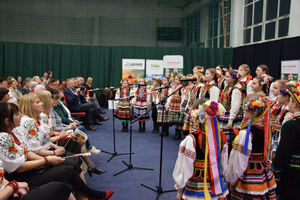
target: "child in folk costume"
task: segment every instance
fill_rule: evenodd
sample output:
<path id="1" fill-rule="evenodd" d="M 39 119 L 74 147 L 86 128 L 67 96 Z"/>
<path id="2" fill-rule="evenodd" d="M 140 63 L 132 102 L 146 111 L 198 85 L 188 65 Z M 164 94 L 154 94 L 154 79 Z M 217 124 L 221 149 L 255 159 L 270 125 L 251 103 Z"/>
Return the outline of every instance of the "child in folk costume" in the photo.
<path id="1" fill-rule="evenodd" d="M 225 177 L 231 186 L 231 199 L 276 199 L 276 192 L 275 194 L 276 185 L 275 178 L 270 168 L 271 166 L 270 156 L 271 140 L 271 130 L 269 122 L 269 103 L 267 99 L 257 94 L 247 95 L 245 99 L 244 118 L 240 128 L 242 129 L 236 137 L 233 143 L 233 148 L 230 154 L 228 165 L 225 171 Z"/>
<path id="2" fill-rule="evenodd" d="M 239 79 L 239 82 L 242 87 L 242 92 L 243 100 L 247 95 L 255 93 L 252 90 L 251 86 L 252 82 L 252 76 L 250 74 L 250 67 L 246 64 L 243 64 L 238 67 L 240 77 Z"/>
<path id="3" fill-rule="evenodd" d="M 188 85 L 182 91 L 182 96 L 181 113 L 181 121 L 183 121 L 183 132 L 189 131 L 189 128 L 187 126 L 187 118 L 189 118 L 189 113 L 191 104 L 189 104 L 189 103 L 193 89 L 195 88 L 194 83 L 192 81 L 188 81 Z M 186 78 L 191 79 L 195 78 L 194 75 L 190 74 L 189 73 L 186 77 Z"/>
<path id="4" fill-rule="evenodd" d="M 225 87 L 226 86 L 225 83 L 226 85 L 225 76 L 225 72 L 228 71 L 227 68 L 226 68 L 222 65 L 218 65 L 216 68 L 216 72 L 218 79 L 218 80 L 217 84 L 220 90 L 222 91 Z"/>
<path id="5" fill-rule="evenodd" d="M 281 139 L 274 158 L 272 164 L 272 168 L 279 181 L 280 199 L 289 200 L 299 199 L 300 172 L 300 147 L 299 145 L 300 137 L 300 83 L 294 82 L 286 87 L 290 95 L 290 100 L 288 106 L 291 113 L 293 113 L 293 117 L 282 125 L 281 132 Z"/>
<path id="6" fill-rule="evenodd" d="M 200 95 L 201 98 L 205 98 L 210 100 L 213 101 L 217 102 L 219 101 L 220 89 L 218 88 L 217 81 L 217 77 L 216 72 L 214 68 L 208 68 L 205 73 L 205 79 L 206 83 L 204 87 L 202 89 Z"/>
<path id="7" fill-rule="evenodd" d="M 192 112 L 191 116 L 194 121 L 198 123 L 198 130 L 188 135 L 180 144 L 178 156 L 173 173 L 173 178 L 175 182 L 175 188 L 178 190 L 177 195 L 177 200 L 215 199 L 213 200 L 221 199 L 225 199 L 228 193 L 227 184 L 224 179 L 223 174 L 223 163 L 226 164 L 227 153 L 227 148 L 225 136 L 221 134 L 216 116 L 221 115 L 224 111 L 224 107 L 220 104 L 210 101 L 205 101 L 204 99 L 196 100 L 199 105 L 197 110 Z"/>
<path id="8" fill-rule="evenodd" d="M 256 77 L 254 78 L 253 78 L 251 86 L 252 91 L 256 94 L 263 95 L 261 96 L 266 96 L 268 95 L 267 90 L 268 85 L 269 81 L 270 80 L 266 80 L 261 77 Z"/>
<path id="9" fill-rule="evenodd" d="M 129 85 L 129 81 L 126 79 L 122 79 L 121 82 L 121 87 L 116 93 L 116 94 L 115 98 L 117 99 L 122 98 L 122 100 L 118 100 L 117 103 L 117 107 L 115 112 L 115 116 L 122 122 L 122 132 L 128 132 L 128 122 L 130 121 L 131 117 L 131 99 L 125 97 L 129 97 L 131 94 L 131 90 Z"/>
<path id="10" fill-rule="evenodd" d="M 231 148 L 231 144 L 235 136 L 233 129 L 234 128 L 239 128 L 241 122 L 243 118 L 241 106 L 242 104 L 242 96 L 241 87 L 239 83 L 238 84 L 239 75 L 237 71 L 233 70 L 228 70 L 225 74 L 226 85 L 220 96 L 220 103 L 224 106 L 226 110 L 225 114 L 221 116 L 218 119 L 220 123 L 220 128 L 224 131 L 230 148 Z"/>
<path id="11" fill-rule="evenodd" d="M 193 69 L 193 74 L 196 78 L 199 73 L 203 74 L 204 70 L 204 67 L 202 66 L 195 66 Z"/>
<path id="12" fill-rule="evenodd" d="M 141 117 L 139 116 L 145 115 L 139 119 L 139 132 L 145 132 L 145 121 L 149 120 L 150 119 L 150 115 L 151 114 L 147 113 L 150 103 L 150 94 L 148 94 L 146 86 L 145 87 L 146 83 L 145 79 L 140 79 L 139 82 L 140 86 L 137 89 L 135 93 L 136 96 L 135 97 L 133 100 L 133 117 L 136 118 Z"/>
<path id="13" fill-rule="evenodd" d="M 292 113 L 289 112 L 288 104 L 289 104 L 290 95 L 287 88 L 289 84 L 285 85 L 287 86 L 283 85 L 278 89 L 279 93 L 278 96 L 276 91 L 274 91 L 274 95 L 277 95 L 277 98 L 276 105 L 273 105 L 273 106 L 271 110 L 271 117 L 274 119 L 272 125 L 272 140 L 273 138 L 272 145 L 272 158 L 274 158 L 276 151 L 277 148 L 280 141 L 280 131 L 282 126 L 286 121 L 292 117 Z M 275 80 L 274 87 L 272 88 L 277 88 L 281 81 L 280 82 L 276 81 Z"/>
<path id="14" fill-rule="evenodd" d="M 153 86 L 150 97 L 151 105 L 152 107 L 158 103 L 159 103 L 159 90 L 156 89 L 161 86 L 161 82 L 160 78 L 156 77 L 152 79 L 153 81 Z M 153 123 L 153 128 L 152 133 L 159 133 L 159 127 L 157 121 L 157 107 L 154 107 L 152 110 L 152 115 L 151 115 Z"/>
<path id="15" fill-rule="evenodd" d="M 168 119 L 170 125 L 176 125 L 175 130 L 175 134 L 173 138 L 175 140 L 181 139 L 181 131 L 183 123 L 182 124 L 181 117 L 181 111 L 182 95 L 182 90 L 183 89 L 177 90 L 182 87 L 180 80 L 182 77 L 182 75 L 178 75 L 176 76 L 175 77 L 174 84 L 171 90 L 170 89 L 170 94 L 178 90 L 178 91 L 170 97 L 169 97 L 167 101 L 166 108 L 167 109 L 169 118 Z"/>
<path id="16" fill-rule="evenodd" d="M 169 134 L 169 123 L 168 112 L 166 108 L 166 105 L 158 105 L 157 110 L 157 120 L 158 126 L 162 126 L 162 132 L 163 136 L 168 136 Z M 159 91 L 158 95 L 158 99 L 161 100 L 162 100 L 167 97 L 170 93 L 169 88 L 166 88 Z M 165 87 L 169 87 L 169 81 L 168 77 L 163 77 L 162 80 L 162 86 Z"/>
<path id="17" fill-rule="evenodd" d="M 194 124 L 192 120 L 191 121 L 190 112 L 192 111 L 192 107 L 194 103 L 195 100 L 199 98 L 200 91 L 204 86 L 203 81 L 204 83 L 204 77 L 202 73 L 198 71 L 198 72 L 196 75 L 197 80 L 193 88 L 190 92 L 188 101 L 186 111 L 186 117 L 184 123 L 183 129 L 184 131 L 188 131 L 190 133 L 194 131 L 193 128 L 194 130 L 193 124 Z"/>

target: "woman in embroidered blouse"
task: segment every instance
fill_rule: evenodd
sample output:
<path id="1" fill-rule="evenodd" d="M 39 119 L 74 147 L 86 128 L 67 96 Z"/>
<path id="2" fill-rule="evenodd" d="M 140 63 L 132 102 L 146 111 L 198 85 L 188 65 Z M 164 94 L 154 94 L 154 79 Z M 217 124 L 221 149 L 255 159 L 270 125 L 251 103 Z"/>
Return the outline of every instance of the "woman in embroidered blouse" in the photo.
<path id="1" fill-rule="evenodd" d="M 205 74 L 205 79 L 206 83 L 201 92 L 201 98 L 205 98 L 210 100 L 213 101 L 218 102 L 219 100 L 220 90 L 217 85 L 218 78 L 217 77 L 216 72 L 214 68 L 207 68 Z"/>
<path id="2" fill-rule="evenodd" d="M 23 145 L 29 150 L 34 152 L 42 156 L 55 155 L 62 155 L 65 153 L 65 149 L 52 143 L 57 141 L 61 138 L 68 136 L 66 134 L 59 135 L 54 137 L 50 137 L 52 133 L 44 127 L 47 126 L 48 117 L 43 113 L 42 114 L 43 108 L 43 104 L 35 93 L 29 93 L 31 94 L 24 95 L 19 104 L 20 112 L 25 115 L 21 119 L 20 126 L 15 129 L 14 128 L 14 132 Z M 51 151 L 48 149 L 52 148 L 55 150 Z"/>
<path id="3" fill-rule="evenodd" d="M 6 177 L 8 180 L 25 181 L 28 183 L 29 187 L 33 189 L 41 185 L 54 181 L 65 183 L 72 185 L 74 190 L 80 194 L 79 199 L 83 199 L 87 196 L 90 198 L 103 199 L 107 199 L 112 195 L 113 191 L 102 192 L 94 190 L 88 187 L 80 177 L 79 174 L 80 172 L 71 165 L 58 165 L 64 161 L 64 159 L 60 157 L 54 156 L 41 157 L 33 152 L 27 150 L 21 143 L 12 131 L 15 127 L 20 125 L 20 119 L 21 115 L 18 111 L 18 107 L 16 105 L 9 103 L 0 103 L 0 125 L 0 159 L 3 163 L 5 169 L 8 173 Z"/>

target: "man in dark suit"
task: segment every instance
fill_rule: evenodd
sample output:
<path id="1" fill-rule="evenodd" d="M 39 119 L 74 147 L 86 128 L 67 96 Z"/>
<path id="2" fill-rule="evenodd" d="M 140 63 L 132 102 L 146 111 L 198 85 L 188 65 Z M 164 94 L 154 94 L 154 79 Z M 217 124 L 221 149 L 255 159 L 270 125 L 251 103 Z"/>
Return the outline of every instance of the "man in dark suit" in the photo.
<path id="1" fill-rule="evenodd" d="M 93 126 L 93 124 L 100 124 L 97 119 L 98 118 L 98 114 L 95 105 L 92 103 L 81 103 L 80 98 L 80 88 L 76 88 L 75 90 L 74 80 L 73 79 L 69 79 L 66 81 L 67 87 L 67 88 L 64 92 L 64 94 L 68 104 L 68 106 L 71 112 L 86 112 L 87 118 L 87 128 L 94 131 L 96 130 Z"/>

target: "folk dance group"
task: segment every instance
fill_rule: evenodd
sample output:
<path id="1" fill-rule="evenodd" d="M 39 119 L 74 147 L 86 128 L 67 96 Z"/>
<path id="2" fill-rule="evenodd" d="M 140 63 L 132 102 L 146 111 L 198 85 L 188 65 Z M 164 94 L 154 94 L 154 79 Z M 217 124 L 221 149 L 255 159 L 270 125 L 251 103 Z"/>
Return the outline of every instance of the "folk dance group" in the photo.
<path id="1" fill-rule="evenodd" d="M 123 126 L 122 131 L 127 133 L 129 120 L 139 118 L 139 132 L 145 132 L 145 122 L 150 119 L 150 114 L 144 115 L 150 107 L 156 104 L 170 94 L 180 88 L 176 93 L 167 99 L 165 105 L 159 105 L 152 111 L 153 133 L 159 133 L 159 128 L 162 127 L 161 134 L 168 137 L 170 126 L 175 126 L 175 134 L 173 139 L 180 140 L 183 135 L 187 135 L 180 144 L 178 155 L 173 173 L 178 200 L 217 199 L 297 199 L 300 182 L 300 149 L 298 144 L 300 140 L 300 83 L 295 81 L 288 82 L 284 80 L 274 80 L 269 75 L 269 68 L 265 65 L 259 65 L 256 70 L 256 77 L 252 78 L 249 65 L 243 64 L 237 70 L 225 68 L 221 66 L 206 69 L 204 74 L 204 68 L 199 66 L 194 67 L 193 74 L 188 74 L 185 78 L 197 78 L 196 82 L 189 81 L 187 85 L 182 86 L 182 75 L 178 75 L 171 81 L 168 77 L 154 78 L 152 88 L 148 89 L 145 85 L 146 81 L 142 79 L 138 82 L 142 85 L 136 89 L 132 89 L 127 79 L 121 80 L 121 88 L 117 91 L 116 96 L 119 101 L 114 115 L 121 120 Z M 163 85 L 163 89 L 155 90 Z M 133 99 L 127 97 L 134 95 Z"/>

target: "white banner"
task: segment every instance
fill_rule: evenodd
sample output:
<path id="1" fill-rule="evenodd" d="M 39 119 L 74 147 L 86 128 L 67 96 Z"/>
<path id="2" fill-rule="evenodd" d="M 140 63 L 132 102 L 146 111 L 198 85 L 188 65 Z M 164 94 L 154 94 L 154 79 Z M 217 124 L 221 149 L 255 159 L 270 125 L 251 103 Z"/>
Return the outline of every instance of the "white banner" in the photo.
<path id="1" fill-rule="evenodd" d="M 288 61 L 281 61 L 281 79 L 288 80 L 298 80 L 298 77 L 300 73 L 300 60 L 292 60 Z"/>
<path id="2" fill-rule="evenodd" d="M 163 57 L 164 68 L 170 68 L 174 69 L 175 68 L 179 68 L 183 69 L 184 65 L 183 67 L 183 56 L 181 55 L 167 55 Z"/>
<path id="3" fill-rule="evenodd" d="M 122 59 L 122 69 L 141 69 L 139 70 L 143 69 L 144 71 L 145 67 L 145 59 Z"/>
<path id="4" fill-rule="evenodd" d="M 146 76 L 147 80 L 152 80 L 152 78 L 157 77 L 162 78 L 164 73 L 163 60 L 146 60 Z"/>

